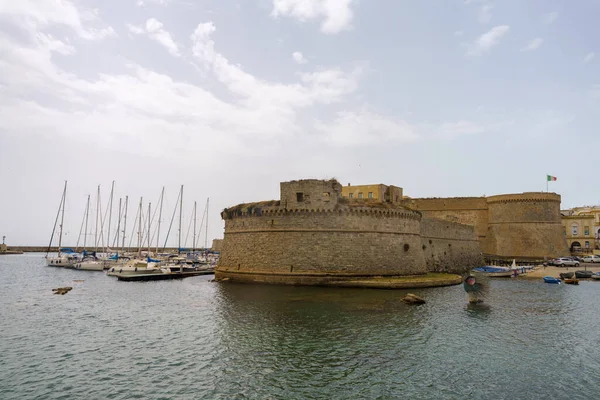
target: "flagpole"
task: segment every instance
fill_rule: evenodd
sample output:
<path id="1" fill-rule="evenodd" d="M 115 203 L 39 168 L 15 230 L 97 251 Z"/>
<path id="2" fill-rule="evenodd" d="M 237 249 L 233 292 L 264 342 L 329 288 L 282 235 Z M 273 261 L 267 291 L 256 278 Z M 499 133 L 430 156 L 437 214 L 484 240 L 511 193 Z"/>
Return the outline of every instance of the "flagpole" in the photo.
<path id="1" fill-rule="evenodd" d="M 547 174 L 546 182 L 547 190 L 547 194 L 549 192 L 548 185 L 549 180 L 548 177 L 550 175 Z"/>

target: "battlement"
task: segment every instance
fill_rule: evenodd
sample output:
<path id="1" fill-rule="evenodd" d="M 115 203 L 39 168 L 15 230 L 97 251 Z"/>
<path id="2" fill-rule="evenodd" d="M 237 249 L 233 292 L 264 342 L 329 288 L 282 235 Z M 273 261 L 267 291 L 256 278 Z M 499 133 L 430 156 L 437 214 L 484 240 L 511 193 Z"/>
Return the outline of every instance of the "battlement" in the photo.
<path id="1" fill-rule="evenodd" d="M 527 202 L 555 202 L 560 204 L 561 200 L 561 196 L 555 193 L 535 192 L 527 192 L 519 194 L 512 194 L 498 195 L 487 197 L 487 204 L 502 203 Z"/>

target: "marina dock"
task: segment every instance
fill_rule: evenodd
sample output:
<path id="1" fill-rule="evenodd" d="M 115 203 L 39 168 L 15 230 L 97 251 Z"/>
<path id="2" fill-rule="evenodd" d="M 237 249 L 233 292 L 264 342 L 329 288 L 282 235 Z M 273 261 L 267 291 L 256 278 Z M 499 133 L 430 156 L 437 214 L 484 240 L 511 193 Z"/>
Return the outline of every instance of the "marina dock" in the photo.
<path id="1" fill-rule="evenodd" d="M 120 274 L 116 274 L 117 279 L 121 281 L 149 281 L 166 280 L 181 279 L 194 276 L 205 275 L 210 275 L 214 274 L 214 270 L 208 270 L 204 271 L 184 272 L 161 273 L 139 274 L 128 274 L 124 273 Z"/>

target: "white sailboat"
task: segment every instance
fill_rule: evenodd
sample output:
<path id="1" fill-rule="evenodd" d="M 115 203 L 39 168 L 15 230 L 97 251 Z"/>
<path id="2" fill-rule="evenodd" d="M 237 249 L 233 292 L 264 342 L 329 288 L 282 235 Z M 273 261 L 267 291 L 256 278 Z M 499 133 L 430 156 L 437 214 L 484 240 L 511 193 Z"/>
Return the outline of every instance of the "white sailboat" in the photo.
<path id="1" fill-rule="evenodd" d="M 46 261 L 48 266 L 59 267 L 72 267 L 79 259 L 77 254 L 70 251 L 64 251 L 62 248 L 62 242 L 64 218 L 67 188 L 67 180 L 65 183 L 55 222 L 50 241 L 46 255 Z M 58 222 L 60 216 L 59 234 L 58 237 L 58 252 L 56 257 L 48 257 L 56 229 L 56 225 Z"/>
<path id="2" fill-rule="evenodd" d="M 96 257 L 97 243 L 98 213 L 100 205 L 100 186 L 98 186 L 97 198 L 96 221 L 96 226 L 95 241 L 96 251 L 89 255 L 86 254 L 82 260 L 78 262 L 73 265 L 74 268 L 79 270 L 98 271 L 103 271 L 104 267 L 104 263 Z M 89 206 L 86 215 L 86 220 L 85 224 L 87 228 L 87 221 L 89 214 Z M 85 253 L 85 244 L 86 242 L 84 238 L 84 255 Z"/>

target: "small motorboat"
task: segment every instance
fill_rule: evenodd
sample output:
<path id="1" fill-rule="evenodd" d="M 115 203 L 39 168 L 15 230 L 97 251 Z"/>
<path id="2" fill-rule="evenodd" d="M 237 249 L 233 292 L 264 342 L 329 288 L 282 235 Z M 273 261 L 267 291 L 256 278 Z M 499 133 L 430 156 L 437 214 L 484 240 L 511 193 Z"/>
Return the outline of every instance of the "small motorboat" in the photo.
<path id="1" fill-rule="evenodd" d="M 510 269 L 505 267 L 488 266 L 478 267 L 471 270 L 475 272 L 481 273 L 489 277 L 510 277 L 514 274 Z"/>
<path id="2" fill-rule="evenodd" d="M 560 284 L 561 282 L 562 281 L 558 278 L 548 276 L 544 276 L 543 279 L 545 283 L 554 284 Z"/>
<path id="3" fill-rule="evenodd" d="M 574 275 L 574 272 L 569 272 L 567 273 L 560 273 L 559 275 L 561 279 L 572 279 Z"/>
<path id="4" fill-rule="evenodd" d="M 565 279 L 562 281 L 566 284 L 578 285 L 580 280 L 572 278 L 570 279 Z"/>
<path id="5" fill-rule="evenodd" d="M 575 277 L 579 279 L 587 279 L 592 277 L 593 276 L 593 272 L 591 271 L 575 271 Z"/>
<path id="6" fill-rule="evenodd" d="M 600 272 L 594 274 L 590 277 L 594 280 L 600 280 Z"/>

